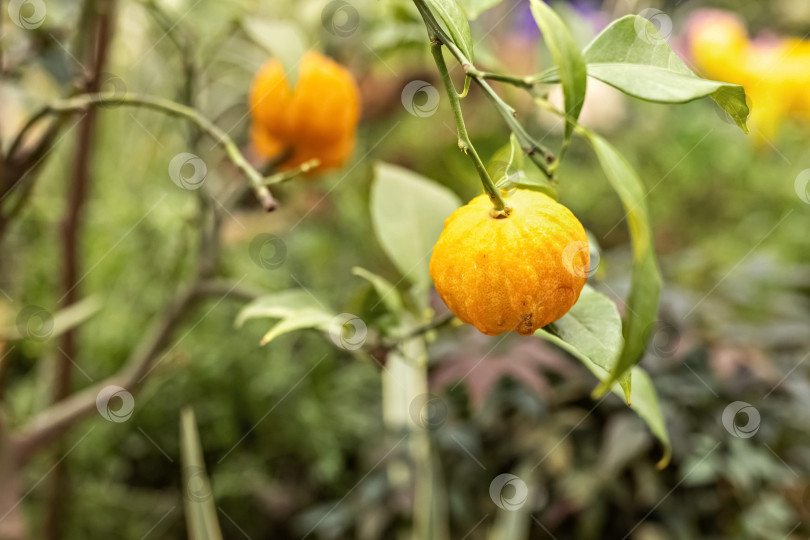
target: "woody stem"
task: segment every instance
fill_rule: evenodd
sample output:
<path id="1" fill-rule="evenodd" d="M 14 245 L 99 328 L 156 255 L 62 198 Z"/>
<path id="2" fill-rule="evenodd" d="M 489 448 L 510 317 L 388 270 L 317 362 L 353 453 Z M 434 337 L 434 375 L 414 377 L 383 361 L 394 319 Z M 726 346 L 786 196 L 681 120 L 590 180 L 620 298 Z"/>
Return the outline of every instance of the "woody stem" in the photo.
<path id="1" fill-rule="evenodd" d="M 49 104 L 32 117 L 17 136 L 11 148 L 14 152 L 21 145 L 26 133 L 35 123 L 49 115 L 80 111 L 90 107 L 102 105 L 122 105 L 147 108 L 159 111 L 169 115 L 181 117 L 193 122 L 203 131 L 209 135 L 221 146 L 232 163 L 245 174 L 260 203 L 268 211 L 275 210 L 277 203 L 265 182 L 264 176 L 251 165 L 242 154 L 231 137 L 214 123 L 194 109 L 173 101 L 153 96 L 132 94 L 117 95 L 109 94 L 84 94 Z"/>

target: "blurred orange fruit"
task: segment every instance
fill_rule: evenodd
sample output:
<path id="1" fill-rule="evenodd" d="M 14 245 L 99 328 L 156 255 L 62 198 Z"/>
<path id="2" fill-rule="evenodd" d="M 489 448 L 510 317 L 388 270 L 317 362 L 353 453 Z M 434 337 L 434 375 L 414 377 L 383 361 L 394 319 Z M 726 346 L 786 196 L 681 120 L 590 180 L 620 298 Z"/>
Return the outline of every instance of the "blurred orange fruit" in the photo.
<path id="1" fill-rule="evenodd" d="M 699 10 L 694 13 L 687 26 L 690 53 L 698 69 L 707 77 L 742 85 L 751 101 L 751 121 L 755 139 L 764 142 L 776 137 L 780 127 L 786 119 L 810 120 L 810 95 L 807 90 L 810 85 L 810 41 L 773 35 L 751 39 L 742 20 L 734 14 L 718 10 Z"/>
<path id="2" fill-rule="evenodd" d="M 506 201 L 512 212 L 507 217 L 492 217 L 492 204 L 488 196 L 482 195 L 455 211 L 445 222 L 444 229 L 434 249 L 430 263 L 430 273 L 439 294 L 452 312 L 464 322 L 473 325 L 484 334 L 495 335 L 511 330 L 527 335 L 563 316 L 576 303 L 587 278 L 590 259 L 588 241 L 582 225 L 568 209 L 544 194 L 529 190 L 516 190 Z"/>
<path id="3" fill-rule="evenodd" d="M 332 60 L 316 52 L 310 51 L 301 60 L 297 83 L 291 88 L 288 84 L 281 63 L 276 60 L 268 61 L 255 76 L 250 93 L 249 102 L 252 120 L 251 139 L 258 152 L 267 157 L 275 157 L 285 154 L 290 154 L 280 165 L 281 170 L 293 168 L 313 159 L 320 160 L 319 170 L 341 167 L 353 150 L 360 109 L 360 100 L 358 87 L 351 73 L 344 67 Z"/>

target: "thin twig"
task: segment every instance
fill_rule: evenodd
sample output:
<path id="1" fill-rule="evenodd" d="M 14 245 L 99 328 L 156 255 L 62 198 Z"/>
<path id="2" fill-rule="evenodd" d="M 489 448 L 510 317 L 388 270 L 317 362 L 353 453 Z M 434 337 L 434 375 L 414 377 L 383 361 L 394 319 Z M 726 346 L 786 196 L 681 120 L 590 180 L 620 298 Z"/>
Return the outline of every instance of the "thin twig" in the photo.
<path id="1" fill-rule="evenodd" d="M 432 40 L 436 38 L 441 42 L 456 59 L 465 71 L 466 76 L 470 77 L 484 92 L 499 112 L 511 131 L 515 134 L 521 147 L 528 156 L 552 182 L 556 181 L 553 172 L 549 170 L 549 164 L 554 162 L 554 156 L 552 152 L 531 136 L 515 117 L 515 110 L 503 101 L 487 82 L 487 78 L 495 78 L 504 82 L 520 81 L 519 86 L 526 86 L 527 80 L 480 71 L 473 64 L 445 33 L 423 0 L 413 0 L 417 7 L 427 27 Z"/>
<path id="2" fill-rule="evenodd" d="M 486 168 L 474 147 L 469 137 L 460 107 L 460 100 L 450 77 L 442 52 L 442 45 L 438 40 L 438 36 L 433 36 L 431 43 L 431 51 L 438 69 L 441 75 L 450 103 L 457 129 L 459 146 L 464 153 L 468 155 L 473 162 L 480 177 L 485 190 L 489 196 L 494 206 L 494 213 L 498 216 L 505 216 L 510 213 L 510 209 L 505 203 L 499 191 L 492 180 Z"/>
<path id="3" fill-rule="evenodd" d="M 26 133 L 40 120 L 50 115 L 84 110 L 102 105 L 122 105 L 152 109 L 174 116 L 182 117 L 193 122 L 222 146 L 231 162 L 245 174 L 262 206 L 269 212 L 277 208 L 277 203 L 266 184 L 264 176 L 251 165 L 242 154 L 233 140 L 227 133 L 194 109 L 166 99 L 148 95 L 128 94 L 123 95 L 101 94 L 83 94 L 71 98 L 55 102 L 43 108 L 31 118 L 18 135 L 11 149 L 19 145 Z"/>

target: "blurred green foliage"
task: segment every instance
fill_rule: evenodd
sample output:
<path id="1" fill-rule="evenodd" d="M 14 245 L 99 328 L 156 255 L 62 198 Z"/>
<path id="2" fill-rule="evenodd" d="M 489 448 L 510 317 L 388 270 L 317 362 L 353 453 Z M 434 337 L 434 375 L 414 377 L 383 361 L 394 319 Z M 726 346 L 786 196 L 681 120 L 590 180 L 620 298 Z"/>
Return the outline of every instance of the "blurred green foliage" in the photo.
<path id="1" fill-rule="evenodd" d="M 447 490 L 453 538 L 485 538 L 497 509 L 487 492 L 493 477 L 530 463 L 533 517 L 529 537 L 588 538 L 803 538 L 810 533 L 808 426 L 810 379 L 805 361 L 810 342 L 809 206 L 795 192 L 794 180 L 808 161 L 807 126 L 787 124 L 773 147 L 756 148 L 706 100 L 676 109 L 618 99 L 610 101 L 622 110 L 610 136 L 638 170 L 646 186 L 664 282 L 663 327 L 644 362 L 658 388 L 673 444 L 673 464 L 660 473 L 654 466 L 661 454 L 646 426 L 613 395 L 596 404 L 588 398 L 595 381 L 586 371 L 536 340 L 484 338 L 468 327 L 441 332 L 430 348 L 433 376 L 455 363 L 485 358 L 465 382 L 434 388 L 448 406 L 447 420 L 435 434 Z M 263 349 L 257 345 L 267 325 L 256 320 L 235 331 L 236 301 L 211 299 L 194 311 L 136 399 L 134 416 L 120 425 L 95 418 L 79 425 L 68 438 L 71 490 L 65 538 L 180 538 L 184 536 L 178 420 L 182 407 L 193 405 L 225 537 L 274 538 L 327 538 L 393 538 L 410 514 L 408 493 L 391 489 L 389 474 L 379 464 L 396 440 L 382 431 L 379 364 L 337 349 L 315 331 L 285 335 Z M 227 223 L 220 274 L 266 292 L 304 286 L 322 303 L 358 312 L 371 289 L 350 270 L 359 264 L 396 282 L 399 275 L 372 235 L 368 204 L 372 158 L 400 164 L 441 182 L 467 201 L 481 189 L 470 164 L 459 151 L 445 99 L 432 117 L 408 115 L 400 102 L 400 88 L 413 79 L 434 80 L 424 30 L 408 9 L 396 2 L 353 1 L 361 16 L 358 31 L 341 38 L 322 27 L 323 2 L 206 2 L 165 5 L 175 36 L 192 35 L 196 77 L 190 82 L 182 71 L 183 57 L 141 2 L 121 2 L 110 68 L 131 90 L 181 99 L 191 87 L 192 102 L 242 143 L 247 141 L 246 92 L 265 53 L 229 25 L 240 17 L 298 21 L 310 43 L 349 65 L 360 79 L 367 107 L 354 163 L 319 180 L 301 179 L 277 189 L 282 210 L 265 216 L 249 198 Z M 177 188 L 167 176 L 168 161 L 178 152 L 198 152 L 208 164 L 207 190 L 242 181 L 207 139 L 198 139 L 185 123 L 147 111 L 104 108 L 93 163 L 93 182 L 83 238 L 83 293 L 100 296 L 105 307 L 79 329 L 76 388 L 114 372 L 138 343 L 147 324 L 173 290 L 191 276 L 197 232 L 195 193 Z M 1 307 L 9 321 L 24 304 L 58 308 L 59 230 L 75 132 L 69 131 L 54 147 L 29 204 L 4 238 L 2 287 L 12 299 Z M 598 239 L 604 251 L 594 287 L 618 300 L 626 293 L 629 257 L 623 212 L 586 144 L 576 139 L 560 172 L 560 197 Z M 3 110 L 16 109 L 14 118 L 61 94 L 79 69 L 57 43 L 70 44 L 78 10 L 71 2 L 48 2 L 49 18 L 36 39 L 13 26 L 3 45 L 8 54 L 36 42 L 28 59 L 2 81 Z M 13 426 L 47 405 L 56 345 L 21 341 L 5 351 L 10 366 L 4 408 Z M 508 132 L 475 88 L 463 102 L 471 135 L 483 157 L 489 157 L 508 140 Z M 472 29 L 476 41 L 503 15 L 507 21 L 481 43 L 480 62 L 494 61 L 517 46 L 510 36 L 521 23 L 502 6 L 481 16 Z M 481 402 L 473 402 L 470 388 L 502 357 L 530 363 L 537 380 L 499 379 Z M 753 438 L 736 438 L 723 428 L 721 413 L 733 401 L 747 401 L 759 411 L 762 423 Z M 53 462 L 44 454 L 27 471 L 26 515 L 37 538 L 47 494 L 37 485 Z M 251 238 L 268 231 L 284 239 L 288 254 L 281 268 L 263 270 L 250 259 Z M 498 87 L 536 134 L 549 131 L 516 90 Z M 543 59 L 538 43 L 528 38 L 517 45 Z M 560 140 L 559 128 L 546 139 Z"/>

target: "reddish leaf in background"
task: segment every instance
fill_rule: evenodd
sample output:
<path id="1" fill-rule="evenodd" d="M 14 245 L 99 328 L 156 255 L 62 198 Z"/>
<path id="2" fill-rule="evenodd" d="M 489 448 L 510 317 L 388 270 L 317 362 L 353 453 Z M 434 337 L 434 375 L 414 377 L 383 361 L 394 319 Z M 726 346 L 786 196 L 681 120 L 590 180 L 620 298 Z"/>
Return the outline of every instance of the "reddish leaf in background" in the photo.
<path id="1" fill-rule="evenodd" d="M 498 382 L 504 377 L 510 377 L 532 389 L 539 395 L 545 397 L 549 396 L 549 385 L 546 373 L 553 373 L 563 376 L 572 376 L 579 372 L 577 367 L 569 361 L 564 354 L 556 350 L 542 341 L 514 340 L 514 345 L 503 347 L 493 346 L 493 339 L 472 334 L 460 342 L 467 345 L 461 350 L 443 359 L 430 378 L 430 388 L 437 388 L 462 382 L 467 386 L 472 406 L 478 408 L 483 405 L 486 398 Z"/>

